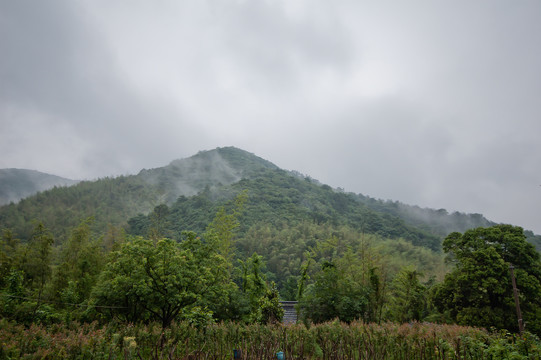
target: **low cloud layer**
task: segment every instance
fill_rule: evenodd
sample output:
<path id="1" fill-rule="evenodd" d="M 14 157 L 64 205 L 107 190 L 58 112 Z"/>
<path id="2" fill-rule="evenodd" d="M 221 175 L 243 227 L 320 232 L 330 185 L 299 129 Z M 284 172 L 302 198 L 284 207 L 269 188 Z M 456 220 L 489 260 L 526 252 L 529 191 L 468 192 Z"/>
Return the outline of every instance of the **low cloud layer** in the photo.
<path id="1" fill-rule="evenodd" d="M 50 1 L 45 4 L 24 0 L 0 3 L 0 168 L 16 167 L 34 169 L 80 180 L 129 173 L 166 164 L 174 159 L 190 156 L 200 150 L 232 145 L 251 151 L 283 168 L 298 170 L 333 186 L 379 198 L 396 200 L 428 207 L 480 213 L 497 222 L 513 223 L 541 233 L 538 213 L 541 206 L 541 120 L 541 4 L 536 1 L 425 2 L 289 1 L 219 1 L 175 2 Z"/>

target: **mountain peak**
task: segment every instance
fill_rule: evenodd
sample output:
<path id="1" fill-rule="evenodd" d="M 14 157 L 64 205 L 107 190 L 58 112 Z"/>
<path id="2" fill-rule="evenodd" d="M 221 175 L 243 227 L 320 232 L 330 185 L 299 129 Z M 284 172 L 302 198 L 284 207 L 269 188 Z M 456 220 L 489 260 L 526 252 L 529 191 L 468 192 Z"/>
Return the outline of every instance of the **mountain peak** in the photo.
<path id="1" fill-rule="evenodd" d="M 200 151 L 191 157 L 174 160 L 168 165 L 160 168 L 141 171 L 137 176 L 150 184 L 158 186 L 167 196 L 166 202 L 172 202 L 182 195 L 187 196 L 195 195 L 207 187 L 214 187 L 231 184 L 255 174 L 266 169 L 279 169 L 276 165 L 249 152 L 235 147 L 223 147 L 210 150 Z"/>

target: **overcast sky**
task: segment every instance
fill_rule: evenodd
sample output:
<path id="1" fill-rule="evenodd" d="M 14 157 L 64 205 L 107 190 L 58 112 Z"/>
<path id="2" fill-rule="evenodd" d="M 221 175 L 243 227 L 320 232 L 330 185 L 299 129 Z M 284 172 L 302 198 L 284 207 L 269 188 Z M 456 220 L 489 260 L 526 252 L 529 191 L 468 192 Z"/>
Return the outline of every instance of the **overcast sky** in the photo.
<path id="1" fill-rule="evenodd" d="M 427 207 L 483 214 L 492 221 L 516 224 L 541 234 L 541 2 L 537 0 L 435 1 L 339 1 L 296 0 L 240 1 L 199 0 L 173 1 L 112 0 L 48 1 L 4 0 L 0 2 L 0 168 L 28 168 L 75 179 L 93 179 L 106 176 L 134 173 L 221 146 L 236 146 L 264 158 L 285 169 L 299 171 L 330 185 L 366 195 Z"/>

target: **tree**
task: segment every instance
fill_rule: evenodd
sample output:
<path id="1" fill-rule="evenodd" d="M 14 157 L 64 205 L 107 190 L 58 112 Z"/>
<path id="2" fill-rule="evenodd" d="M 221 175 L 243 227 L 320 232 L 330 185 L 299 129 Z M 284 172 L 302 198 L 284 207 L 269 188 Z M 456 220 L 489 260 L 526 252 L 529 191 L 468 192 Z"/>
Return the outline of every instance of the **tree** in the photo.
<path id="1" fill-rule="evenodd" d="M 12 268 L 17 266 L 18 258 L 17 260 L 16 256 L 20 249 L 20 243 L 19 239 L 15 238 L 12 231 L 8 229 L 4 229 L 0 241 L 0 288 L 2 288 L 6 285 L 8 280 L 8 276 L 10 276 Z"/>
<path id="2" fill-rule="evenodd" d="M 186 232 L 181 243 L 168 239 L 153 240 L 140 237 L 132 237 L 122 244 L 119 251 L 112 252 L 110 260 L 103 271 L 93 292 L 94 304 L 102 308 L 105 315 L 120 317 L 124 320 L 134 322 L 150 320 L 159 320 L 164 328 L 169 326 L 173 320 L 186 316 L 192 316 L 194 312 L 208 314 L 207 309 L 227 312 L 231 293 L 237 289 L 230 279 L 225 259 L 213 249 L 211 245 L 203 242 L 192 232 Z"/>
<path id="3" fill-rule="evenodd" d="M 402 323 L 414 320 L 419 321 L 423 319 L 426 308 L 426 298 L 427 288 L 419 281 L 420 273 L 416 270 L 412 268 L 404 268 L 395 277 L 391 285 L 391 289 L 392 295 L 390 305 L 390 315 L 394 320 Z"/>
<path id="4" fill-rule="evenodd" d="M 187 231 L 183 233 L 183 238 L 179 245 L 180 249 L 193 254 L 196 267 L 198 268 L 201 276 L 205 278 L 206 287 L 200 290 L 202 295 L 197 304 L 200 308 L 209 310 L 213 313 L 216 320 L 230 320 L 239 318 L 237 306 L 237 299 L 234 297 L 239 293 L 237 285 L 232 281 L 230 272 L 231 266 L 230 262 L 223 256 L 215 246 L 216 244 L 212 241 L 204 241 L 193 232 Z"/>
<path id="5" fill-rule="evenodd" d="M 257 320 L 259 323 L 266 324 L 271 324 L 280 323 L 284 315 L 284 310 L 280 303 L 279 298 L 279 294 L 275 283 L 272 281 L 270 286 L 266 291 L 264 295 L 259 299 L 259 304 Z"/>
<path id="6" fill-rule="evenodd" d="M 156 241 L 159 239 L 166 237 L 166 230 L 169 226 L 167 218 L 170 212 L 169 208 L 166 204 L 162 204 L 155 207 L 153 211 L 149 216 L 151 221 L 151 225 L 148 236 L 152 239 Z"/>
<path id="7" fill-rule="evenodd" d="M 45 284 L 51 273 L 50 260 L 50 256 L 54 240 L 51 234 L 40 221 L 35 227 L 32 233 L 28 247 L 27 258 L 23 267 L 23 269 L 27 277 L 37 289 L 37 303 L 34 312 L 34 316 L 41 303 L 43 291 Z"/>
<path id="8" fill-rule="evenodd" d="M 104 255 L 103 250 L 98 240 L 92 238 L 91 225 L 94 218 L 89 218 L 82 221 L 77 227 L 72 230 L 70 237 L 66 243 L 62 246 L 60 257 L 60 263 L 57 267 L 54 275 L 52 287 L 53 295 L 66 303 L 81 303 L 87 300 L 98 276 L 103 266 Z"/>
<path id="9" fill-rule="evenodd" d="M 239 260 L 241 275 L 241 287 L 244 300 L 248 305 L 248 312 L 247 317 L 245 320 L 249 322 L 255 322 L 261 320 L 261 314 L 260 301 L 267 293 L 269 289 L 265 277 L 261 271 L 264 264 L 261 256 L 255 253 L 245 261 Z"/>
<path id="10" fill-rule="evenodd" d="M 50 262 L 53 240 L 51 233 L 46 229 L 42 222 L 35 224 L 27 244 L 19 245 L 18 240 L 14 239 L 10 231 L 5 231 L 0 251 L 0 260 L 3 266 L 2 273 L 9 271 L 3 282 L 6 286 L 3 300 L 4 304 L 0 304 L 0 308 L 3 308 L 2 315 L 27 324 L 32 322 L 45 320 L 43 314 L 43 296 L 45 285 L 51 274 L 51 266 Z"/>
<path id="11" fill-rule="evenodd" d="M 455 232 L 450 234 L 443 242 L 443 247 L 455 264 L 455 269 L 445 277 L 444 282 L 435 287 L 434 302 L 439 311 L 447 312 L 452 320 L 460 324 L 488 327 L 492 326 L 517 331 L 518 326 L 508 266 L 514 265 L 517 284 L 520 290 L 520 304 L 527 329 L 538 334 L 541 334 L 541 264 L 539 254 L 532 245 L 527 242 L 522 228 L 509 225 L 497 225 L 489 228 L 478 228 L 467 231 L 463 234 Z"/>
<path id="12" fill-rule="evenodd" d="M 308 286 L 304 294 L 299 303 L 300 311 L 305 317 L 316 323 L 327 321 L 338 318 L 342 321 L 350 322 L 356 319 L 361 319 L 366 312 L 369 301 L 369 290 L 366 286 L 354 281 L 351 277 L 345 276 L 344 270 L 337 267 L 333 262 L 326 261 L 322 264 L 321 271 L 315 275 L 315 283 Z"/>
<path id="13" fill-rule="evenodd" d="M 232 247 L 236 231 L 240 224 L 238 219 L 242 214 L 247 197 L 247 191 L 242 191 L 234 200 L 234 208 L 228 212 L 224 206 L 220 207 L 213 221 L 208 225 L 205 236 L 212 242 L 218 253 L 224 257 L 230 264 L 232 260 Z"/>

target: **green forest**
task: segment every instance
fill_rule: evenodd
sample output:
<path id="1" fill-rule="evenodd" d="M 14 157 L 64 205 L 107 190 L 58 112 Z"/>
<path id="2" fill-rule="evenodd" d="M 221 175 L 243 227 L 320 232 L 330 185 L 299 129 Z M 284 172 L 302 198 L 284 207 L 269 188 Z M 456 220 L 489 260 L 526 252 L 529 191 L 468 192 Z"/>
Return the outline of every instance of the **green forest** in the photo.
<path id="1" fill-rule="evenodd" d="M 59 187 L 0 208 L 1 241 L 0 246 L 0 358 L 62 358 L 61 353 L 74 358 L 203 358 L 231 358 L 232 350 L 243 348 L 245 358 L 272 358 L 281 347 L 289 358 L 495 358 L 535 358 L 540 356 L 541 314 L 541 259 L 535 246 L 540 238 L 516 226 L 492 223 L 481 216 L 416 208 L 396 202 L 383 201 L 334 189 L 301 174 L 284 171 L 253 155 L 234 148 L 223 148 L 136 175 L 82 182 L 71 187 Z M 298 325 L 280 325 L 283 314 L 280 300 L 297 301 Z M 519 292 L 518 296 L 525 332 L 519 328 L 510 270 L 512 264 Z M 182 185 L 172 181 L 182 177 Z"/>

